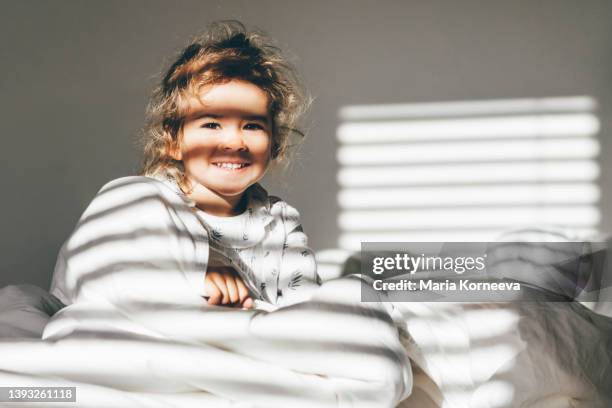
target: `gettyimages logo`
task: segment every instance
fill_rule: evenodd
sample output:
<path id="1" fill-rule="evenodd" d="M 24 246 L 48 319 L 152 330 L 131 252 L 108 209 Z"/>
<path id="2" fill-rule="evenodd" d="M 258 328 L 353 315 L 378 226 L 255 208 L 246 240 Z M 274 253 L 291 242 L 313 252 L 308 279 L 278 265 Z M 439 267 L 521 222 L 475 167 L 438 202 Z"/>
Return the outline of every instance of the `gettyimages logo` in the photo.
<path id="1" fill-rule="evenodd" d="M 452 256 L 440 257 L 442 256 L 426 256 L 423 253 L 418 256 L 413 256 L 406 253 L 397 253 L 392 257 L 374 257 L 373 261 L 372 273 L 379 275 L 388 270 L 403 270 L 411 274 L 424 271 L 447 270 L 451 270 L 458 274 L 462 274 L 467 271 L 472 271 L 474 270 L 481 271 L 485 269 L 485 264 L 486 254 L 478 257 Z"/>

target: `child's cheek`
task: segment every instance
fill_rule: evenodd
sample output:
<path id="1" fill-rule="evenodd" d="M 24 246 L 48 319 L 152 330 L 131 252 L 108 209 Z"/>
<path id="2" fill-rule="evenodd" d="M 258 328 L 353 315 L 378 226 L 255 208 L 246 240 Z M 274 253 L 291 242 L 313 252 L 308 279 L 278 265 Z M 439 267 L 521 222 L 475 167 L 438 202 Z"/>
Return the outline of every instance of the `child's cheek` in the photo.
<path id="1" fill-rule="evenodd" d="M 266 136 L 261 138 L 255 142 L 251 146 L 251 152 L 259 157 L 264 158 L 268 161 L 271 157 L 272 143 L 270 137 Z"/>

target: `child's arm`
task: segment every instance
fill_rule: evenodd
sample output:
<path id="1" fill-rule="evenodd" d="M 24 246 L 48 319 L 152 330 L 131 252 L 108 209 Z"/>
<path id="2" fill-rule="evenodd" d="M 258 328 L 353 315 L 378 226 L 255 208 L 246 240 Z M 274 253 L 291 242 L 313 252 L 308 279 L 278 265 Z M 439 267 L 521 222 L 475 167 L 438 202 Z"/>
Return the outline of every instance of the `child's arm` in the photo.
<path id="1" fill-rule="evenodd" d="M 279 296 L 276 302 L 278 306 L 285 306 L 307 300 L 309 299 L 314 291 L 320 284 L 320 279 L 317 273 L 317 268 L 314 255 L 312 251 L 308 246 L 307 237 L 303 230 L 300 222 L 299 213 L 296 209 L 282 201 L 282 218 L 286 233 L 286 237 L 281 260 L 281 267 L 278 285 L 278 292 Z"/>
<path id="2" fill-rule="evenodd" d="M 128 177 L 112 181 L 103 187 L 85 211 L 74 231 L 61 250 L 54 273 L 51 292 L 66 304 L 81 302 L 104 302 L 114 304 L 123 304 L 149 302 L 203 305 L 204 292 L 207 246 L 200 238 L 195 227 L 185 227 L 193 216 L 193 225 L 199 225 L 197 219 L 180 205 L 180 198 L 164 192 L 160 182 L 143 177 Z"/>

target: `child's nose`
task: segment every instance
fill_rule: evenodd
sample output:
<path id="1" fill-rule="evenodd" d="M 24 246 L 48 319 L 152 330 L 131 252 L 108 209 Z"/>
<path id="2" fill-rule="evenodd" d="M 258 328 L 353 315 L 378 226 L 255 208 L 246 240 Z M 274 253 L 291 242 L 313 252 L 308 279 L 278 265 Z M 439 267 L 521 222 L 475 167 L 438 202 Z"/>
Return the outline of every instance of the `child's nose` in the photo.
<path id="1" fill-rule="evenodd" d="M 246 150 L 246 145 L 244 141 L 243 135 L 240 129 L 227 129 L 222 140 L 221 147 L 225 150 L 234 150 L 241 151 Z"/>

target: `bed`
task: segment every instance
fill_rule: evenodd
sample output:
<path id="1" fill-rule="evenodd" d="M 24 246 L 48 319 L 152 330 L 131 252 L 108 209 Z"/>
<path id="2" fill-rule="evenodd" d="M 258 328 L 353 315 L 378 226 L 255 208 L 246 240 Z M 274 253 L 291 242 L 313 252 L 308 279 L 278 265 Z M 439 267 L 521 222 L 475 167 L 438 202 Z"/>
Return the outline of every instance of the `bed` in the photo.
<path id="1" fill-rule="evenodd" d="M 317 254 L 324 283 L 311 301 L 276 310 L 241 311 L 192 305 L 134 304 L 119 307 L 87 304 L 66 308 L 43 289 L 28 285 L 13 285 L 0 289 L 0 386 L 76 386 L 79 407 L 399 407 L 403 408 L 550 407 L 612 407 L 612 319 L 608 314 L 610 302 L 603 294 L 596 302 L 462 303 L 438 302 L 361 303 L 360 295 L 359 261 L 337 250 Z M 53 406 L 75 407 L 74 402 L 53 402 Z M 29 406 L 24 401 L 4 405 Z"/>

